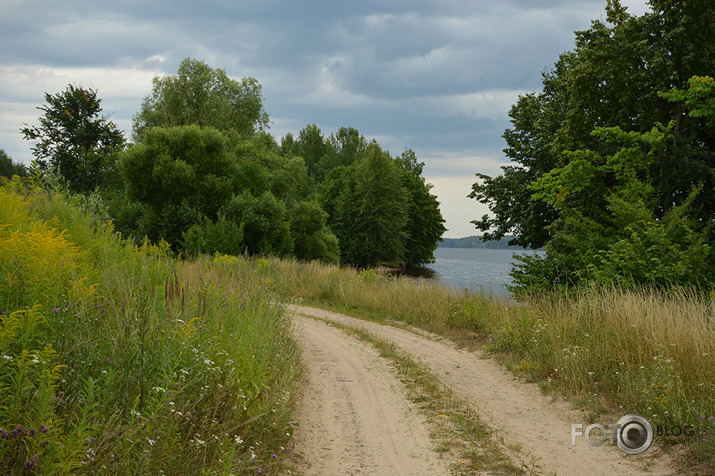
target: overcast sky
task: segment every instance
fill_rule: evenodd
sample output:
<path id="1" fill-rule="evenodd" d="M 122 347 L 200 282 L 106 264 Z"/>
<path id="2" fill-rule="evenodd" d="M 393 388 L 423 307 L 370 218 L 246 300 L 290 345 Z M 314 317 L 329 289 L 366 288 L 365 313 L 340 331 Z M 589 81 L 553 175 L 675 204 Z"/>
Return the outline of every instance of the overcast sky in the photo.
<path id="1" fill-rule="evenodd" d="M 506 162 L 502 133 L 509 125 L 507 113 L 519 94 L 541 90 L 541 72 L 551 67 L 562 52 L 573 49 L 574 31 L 588 28 L 592 19 L 605 18 L 605 0 L 364 0 L 360 1 L 276 0 L 128 0 L 109 2 L 98 0 L 0 0 L 0 145 L 14 160 L 30 163 L 30 144 L 18 132 L 23 123 L 36 124 L 45 92 L 56 94 L 72 83 L 97 90 L 105 112 L 128 135 L 132 118 L 151 89 L 152 77 L 175 73 L 184 57 L 199 59 L 235 78 L 253 76 L 263 85 L 264 105 L 272 121 L 270 132 L 279 140 L 286 132 L 298 133 L 306 124 L 315 123 L 326 136 L 342 126 L 352 126 L 397 156 L 410 147 L 426 165 L 424 175 L 433 185 L 449 230 L 444 237 L 460 237 L 477 233 L 469 222 L 487 212 L 486 207 L 466 198 L 477 172 L 495 175 Z M 647 10 L 646 0 L 622 0 L 631 13 L 641 15 Z"/>

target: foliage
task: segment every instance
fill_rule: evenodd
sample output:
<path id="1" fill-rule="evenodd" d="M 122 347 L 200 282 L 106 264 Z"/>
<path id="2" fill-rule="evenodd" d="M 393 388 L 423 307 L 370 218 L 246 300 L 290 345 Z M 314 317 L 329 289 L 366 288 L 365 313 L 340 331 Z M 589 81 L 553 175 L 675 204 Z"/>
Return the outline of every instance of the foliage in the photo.
<path id="1" fill-rule="evenodd" d="M 24 164 L 14 162 L 8 154 L 2 149 L 0 149 L 0 178 L 6 178 L 10 179 L 15 175 L 22 177 L 27 176 L 27 169 Z"/>
<path id="2" fill-rule="evenodd" d="M 134 118 L 134 130 L 135 138 L 140 139 L 144 132 L 153 127 L 169 127 L 195 125 L 214 128 L 226 133 L 234 133 L 244 136 L 249 136 L 264 129 L 268 123 L 268 114 L 263 110 L 261 86 L 256 79 L 248 77 L 238 81 L 229 78 L 224 70 L 212 68 L 197 59 L 185 58 L 180 65 L 177 74 L 173 76 L 155 77 L 153 83 L 152 94 L 144 99 L 141 110 Z"/>
<path id="3" fill-rule="evenodd" d="M 222 213 L 229 219 L 236 223 L 240 223 L 242 227 L 246 249 L 250 255 L 267 255 L 288 256 L 292 253 L 294 245 L 290 230 L 290 224 L 286 207 L 283 203 L 275 198 L 271 192 L 267 191 L 259 197 L 254 197 L 246 192 L 233 197 L 223 206 Z"/>
<path id="4" fill-rule="evenodd" d="M 408 266 L 424 264 L 434 260 L 433 253 L 445 229 L 436 197 L 430 193 L 431 186 L 422 177 L 423 163 L 419 162 L 414 152 L 408 149 L 401 156 L 393 158 L 374 141 L 370 144 L 356 129 L 343 127 L 325 140 L 315 126 L 307 126 L 296 141 L 290 135 L 283 140 L 282 149 L 295 154 L 319 150 L 311 160 L 318 161 L 312 173 L 319 182 L 318 201 L 323 210 L 328 213 L 328 225 L 338 238 L 342 263 L 360 266 L 373 266 L 378 263 L 404 264 Z M 400 186 L 389 187 L 388 182 L 393 180 Z M 377 157 L 383 157 L 380 163 L 375 162 Z M 384 172 L 390 176 L 379 177 Z"/>
<path id="5" fill-rule="evenodd" d="M 146 204 L 150 212 L 145 217 L 149 222 L 146 226 L 152 239 L 162 238 L 174 246 L 179 246 L 183 233 L 205 217 L 215 221 L 221 206 L 229 200 L 234 193 L 237 170 L 225 137 L 218 130 L 191 125 L 171 128 L 155 128 L 144 131 L 142 142 L 130 147 L 122 159 L 120 167 L 126 183 L 130 199 Z"/>
<path id="6" fill-rule="evenodd" d="M 125 140 L 121 131 L 117 130 L 115 124 L 100 114 L 102 110 L 96 91 L 69 84 L 65 91 L 54 95 L 45 94 L 46 104 L 37 108 L 45 114 L 39 120 L 40 126 L 27 126 L 21 129 L 25 139 L 35 141 L 32 150 L 42 171 L 54 170 L 65 180 L 70 190 L 74 192 L 87 193 L 102 185 L 107 174 L 112 171 L 116 154 L 124 147 Z"/>
<path id="7" fill-rule="evenodd" d="M 328 263 L 338 264 L 340 257 L 338 241 L 334 234 L 326 229 L 328 214 L 322 210 L 316 201 L 301 201 L 290 211 L 291 223 L 290 229 L 294 242 L 294 254 L 296 258 L 304 260 L 322 260 Z"/>
<path id="8" fill-rule="evenodd" d="M 183 241 L 183 248 L 187 255 L 195 258 L 202 255 L 212 255 L 216 254 L 229 255 L 241 255 L 245 248 L 243 237 L 243 226 L 232 220 L 227 219 L 220 213 L 215 222 L 205 217 L 202 221 L 193 225 L 186 231 L 182 233 Z"/>
<path id="9" fill-rule="evenodd" d="M 505 132 L 506 153 L 516 165 L 503 167 L 503 175 L 493 178 L 479 173 L 470 196 L 488 204 L 494 214 L 474 222 L 487 239 L 499 239 L 511 231 L 519 235 L 512 244 L 546 248 L 547 256 L 527 258 L 513 273 L 520 288 L 548 287 L 556 283 L 576 284 L 584 279 L 625 284 L 703 284 L 711 281 L 714 255 L 709 245 L 715 237 L 712 219 L 715 214 L 715 165 L 713 151 L 713 79 L 702 75 L 715 53 L 713 22 L 713 5 L 695 0 L 676 7 L 671 1 L 651 1 L 652 11 L 640 17 L 630 16 L 617 0 L 611 0 L 606 9 L 608 24 L 594 20 L 590 29 L 576 33 L 576 49 L 562 55 L 552 71 L 543 74 L 543 93 L 521 96 L 510 112 L 513 128 Z"/>
<path id="10" fill-rule="evenodd" d="M 179 263 L 169 257 L 166 245 L 138 245 L 119 239 L 110 225 L 98 223 L 60 195 L 51 194 L 15 181 L 0 189 L 0 268 L 0 431 L 0 471 L 4 474 L 218 474 L 250 472 L 281 473 L 279 458 L 291 432 L 289 416 L 297 374 L 297 353 L 283 312 L 263 290 L 267 283 L 234 263 L 225 260 Z"/>
<path id="11" fill-rule="evenodd" d="M 380 149 L 375 142 L 368 146 L 365 156 L 355 163 L 350 179 L 338 197 L 331 225 L 332 230 L 338 238 L 341 252 L 341 262 L 361 267 L 372 267 L 381 262 L 400 262 L 404 260 L 405 252 L 406 227 L 408 219 L 407 211 L 409 195 L 402 184 L 401 171 L 388 154 Z"/>
<path id="12" fill-rule="evenodd" d="M 407 211 L 408 219 L 405 229 L 406 234 L 405 245 L 405 261 L 408 266 L 419 265 L 434 262 L 434 252 L 437 247 L 442 235 L 446 230 L 442 216 L 439 209 L 439 203 L 436 196 L 430 193 L 431 185 L 426 183 L 422 175 L 424 163 L 418 162 L 415 152 L 409 149 L 397 158 L 396 162 L 403 172 L 403 184 L 408 193 L 408 206 Z"/>

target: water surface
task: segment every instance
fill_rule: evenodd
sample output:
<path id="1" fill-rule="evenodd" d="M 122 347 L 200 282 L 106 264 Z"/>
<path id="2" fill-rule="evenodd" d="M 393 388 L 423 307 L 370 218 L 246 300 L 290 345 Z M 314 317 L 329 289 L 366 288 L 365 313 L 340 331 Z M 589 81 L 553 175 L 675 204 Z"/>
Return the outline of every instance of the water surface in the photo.
<path id="1" fill-rule="evenodd" d="M 538 251 L 515 249 L 480 249 L 446 248 L 438 247 L 434 254 L 436 262 L 425 266 L 434 271 L 434 279 L 440 280 L 443 284 L 460 289 L 466 288 L 472 291 L 484 290 L 502 295 L 508 293 L 506 286 L 513 281 L 509 275 L 514 261 L 513 254 L 529 254 L 540 253 Z"/>

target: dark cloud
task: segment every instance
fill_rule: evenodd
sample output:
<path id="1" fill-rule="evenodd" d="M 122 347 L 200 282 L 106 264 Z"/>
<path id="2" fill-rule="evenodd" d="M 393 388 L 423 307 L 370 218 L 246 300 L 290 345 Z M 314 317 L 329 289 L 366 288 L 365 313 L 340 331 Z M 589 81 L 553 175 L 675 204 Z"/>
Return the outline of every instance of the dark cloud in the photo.
<path id="1" fill-rule="evenodd" d="M 18 134 L 23 122 L 33 122 L 45 92 L 55 93 L 71 82 L 98 89 L 106 111 L 125 131 L 131 129 L 131 118 L 149 92 L 153 75 L 175 73 L 181 60 L 190 56 L 226 70 L 232 77 L 253 76 L 263 85 L 266 109 L 274 120 L 274 135 L 298 131 L 308 123 L 316 123 L 327 135 L 343 125 L 355 127 L 369 137 L 374 137 L 397 155 L 410 146 L 427 162 L 426 170 L 444 184 L 467 183 L 474 171 L 498 172 L 498 164 L 504 161 L 502 133 L 508 125 L 507 111 L 519 93 L 539 89 L 541 73 L 556 61 L 560 53 L 573 47 L 573 30 L 588 28 L 591 20 L 603 16 L 604 0 L 371 0 L 347 2 L 309 0 L 169 1 L 126 0 L 122 2 L 3 0 L 0 21 L 0 146 L 18 160 L 30 161 L 29 146 Z M 645 0 L 624 0 L 625 5 L 636 5 L 639 14 L 645 10 Z"/>

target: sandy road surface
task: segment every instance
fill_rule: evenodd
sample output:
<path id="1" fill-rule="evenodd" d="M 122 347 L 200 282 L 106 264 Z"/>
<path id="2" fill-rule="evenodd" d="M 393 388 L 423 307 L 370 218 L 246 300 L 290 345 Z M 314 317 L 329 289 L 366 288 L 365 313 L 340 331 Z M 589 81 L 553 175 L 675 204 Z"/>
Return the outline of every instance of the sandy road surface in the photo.
<path id="1" fill-rule="evenodd" d="M 374 349 L 349 337 L 342 331 L 319 321 L 298 316 L 294 320 L 296 336 L 302 345 L 307 376 L 303 386 L 302 398 L 298 417 L 299 423 L 294 435 L 300 461 L 297 468 L 301 474 L 320 475 L 372 474 L 379 475 L 415 475 L 448 474 L 447 466 L 432 449 L 433 443 L 429 437 L 428 428 L 401 392 L 400 385 L 387 364 Z"/>
<path id="2" fill-rule="evenodd" d="M 673 474 L 668 459 L 654 448 L 642 455 L 627 457 L 617 448 L 609 445 L 590 447 L 583 438 L 578 439 L 576 447 L 571 445 L 571 423 L 582 423 L 587 427 L 587 421 L 564 402 L 554 402 L 542 394 L 536 385 L 520 382 L 490 359 L 486 359 L 478 352 L 467 352 L 440 338 L 422 331 L 414 332 L 358 319 L 314 308 L 291 306 L 291 311 L 296 315 L 297 335 L 302 346 L 308 375 L 303 390 L 296 433 L 297 449 L 304 459 L 305 474 L 326 475 L 351 474 L 402 474 L 406 475 L 449 474 L 446 466 L 430 448 L 426 428 L 399 390 L 399 381 L 371 347 L 326 324 L 299 315 L 313 316 L 364 330 L 391 341 L 423 363 L 446 385 L 463 397 L 477 413 L 498 430 L 504 441 L 522 446 L 523 463 L 537 474 L 580 475 L 650 475 Z M 387 426 L 396 430 L 389 432 L 383 427 Z"/>

